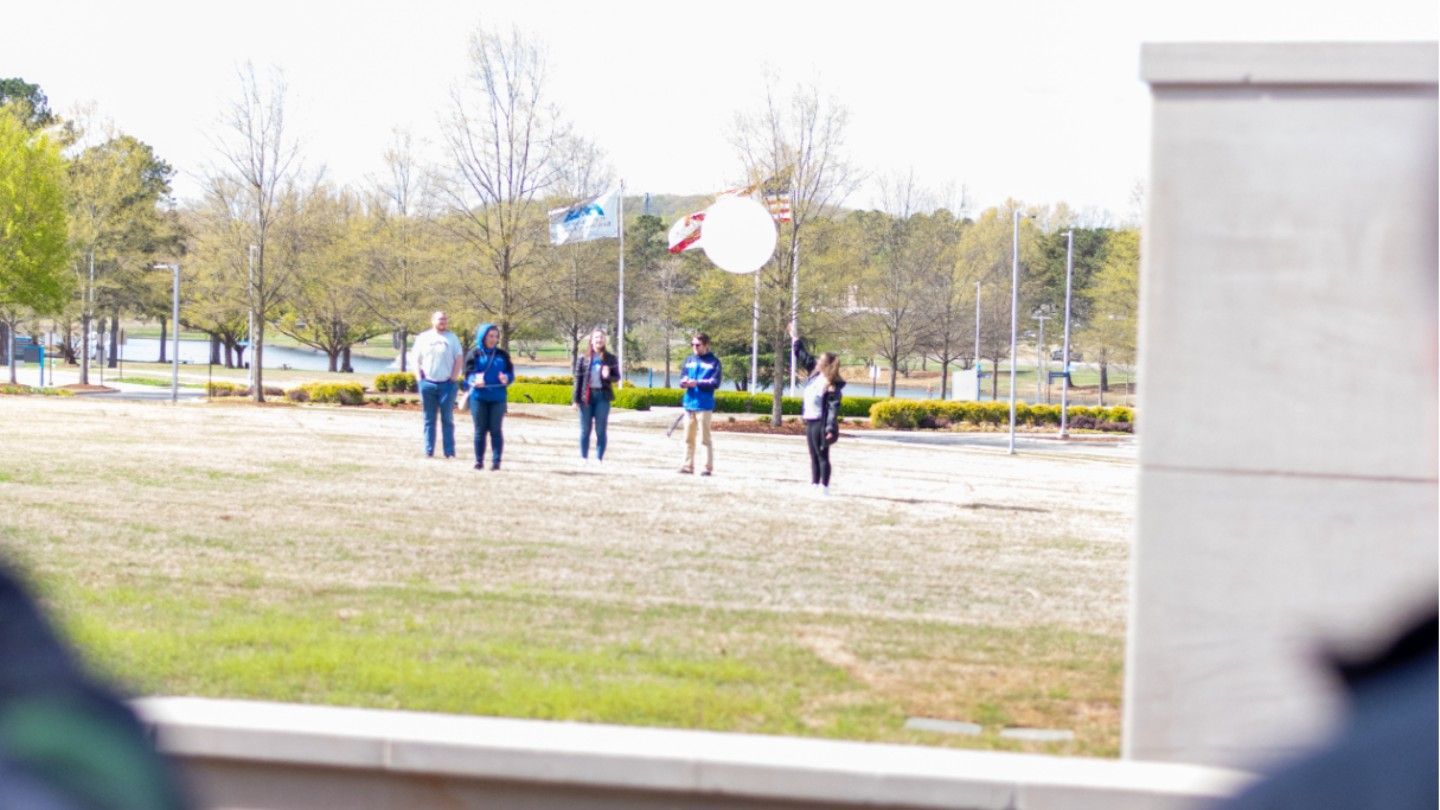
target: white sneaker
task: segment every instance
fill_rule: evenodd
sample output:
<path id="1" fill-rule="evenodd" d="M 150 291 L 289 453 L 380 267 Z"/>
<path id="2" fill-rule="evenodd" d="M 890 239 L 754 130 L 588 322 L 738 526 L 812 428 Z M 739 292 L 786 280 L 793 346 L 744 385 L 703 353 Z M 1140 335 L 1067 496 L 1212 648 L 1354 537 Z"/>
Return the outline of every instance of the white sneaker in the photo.
<path id="1" fill-rule="evenodd" d="M 822 496 L 830 496 L 830 489 L 828 485 L 824 485 L 826 486 L 821 487 L 821 492 Z"/>

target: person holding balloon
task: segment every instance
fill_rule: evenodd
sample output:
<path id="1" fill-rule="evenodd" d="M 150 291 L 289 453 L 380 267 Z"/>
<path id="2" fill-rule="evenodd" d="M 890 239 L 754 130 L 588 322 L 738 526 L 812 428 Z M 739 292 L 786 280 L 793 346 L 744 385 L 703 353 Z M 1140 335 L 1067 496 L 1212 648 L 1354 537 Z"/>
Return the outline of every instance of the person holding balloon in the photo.
<path id="1" fill-rule="evenodd" d="M 707 476 L 712 475 L 714 458 L 711 434 L 711 419 L 715 406 L 715 391 L 721 386 L 722 374 L 721 361 L 709 350 L 710 337 L 702 332 L 696 332 L 691 341 L 692 353 L 682 366 L 680 386 L 684 391 L 682 401 L 686 423 L 686 454 L 684 463 L 679 472 L 683 474 L 694 473 L 697 432 L 706 452 L 706 463 L 700 475 Z"/>
<path id="2" fill-rule="evenodd" d="M 792 341 L 797 367 L 805 369 L 808 375 L 802 389 L 802 417 L 806 426 L 807 445 L 810 455 L 812 486 L 828 496 L 832 467 L 829 454 L 830 447 L 838 438 L 838 423 L 843 389 L 846 383 L 840 375 L 840 361 L 834 353 L 825 352 L 817 358 L 808 351 L 803 340 L 798 337 L 796 324 L 792 320 L 787 329 Z"/>

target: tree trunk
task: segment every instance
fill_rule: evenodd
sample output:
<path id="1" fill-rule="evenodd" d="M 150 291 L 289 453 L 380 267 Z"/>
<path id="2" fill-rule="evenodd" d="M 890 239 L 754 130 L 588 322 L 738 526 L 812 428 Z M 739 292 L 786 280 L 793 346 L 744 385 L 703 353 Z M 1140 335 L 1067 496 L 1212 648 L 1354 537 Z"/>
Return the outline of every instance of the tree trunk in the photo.
<path id="1" fill-rule="evenodd" d="M 1108 364 L 1107 352 L 1102 348 L 1099 358 L 1099 405 L 1103 407 L 1105 404 L 1105 394 L 1109 391 Z"/>
<path id="2" fill-rule="evenodd" d="M 400 371 L 403 372 L 407 371 L 408 357 L 408 330 L 402 328 L 399 333 L 400 335 Z"/>
<path id="3" fill-rule="evenodd" d="M 785 326 L 783 322 L 779 327 L 772 343 L 777 349 L 774 353 L 774 359 L 772 364 L 774 371 L 773 379 L 772 410 L 771 417 L 773 426 L 779 426 L 782 422 L 782 399 L 785 385 L 784 381 L 788 379 L 789 371 L 789 352 L 780 352 L 777 347 L 785 345 L 784 340 L 789 336 L 785 334 Z"/>
<path id="4" fill-rule="evenodd" d="M 667 321 L 663 335 L 664 377 L 664 387 L 668 390 L 671 386 L 671 347 L 672 333 L 671 326 Z"/>
<path id="5" fill-rule="evenodd" d="M 327 350 L 326 352 L 328 360 L 328 371 L 333 373 L 338 371 L 339 350 Z"/>
<path id="6" fill-rule="evenodd" d="M 118 310 L 111 320 L 110 329 L 110 338 L 109 353 L 107 363 L 107 367 L 112 368 L 116 368 L 120 349 L 118 340 L 119 332 L 119 321 L 120 319 Z"/>
<path id="7" fill-rule="evenodd" d="M 1099 388 L 1099 406 L 1105 407 L 1105 394 L 1109 391 L 1108 370 L 1108 361 L 1106 356 L 1106 352 L 1103 348 L 1100 353 L 1099 366 L 1099 373 L 1100 377 Z"/>
<path id="8" fill-rule="evenodd" d="M 947 397 L 948 385 L 948 368 L 950 361 L 947 359 L 941 359 L 940 392 L 940 399 L 944 401 Z"/>
<path id="9" fill-rule="evenodd" d="M 992 361 L 992 402 L 998 399 L 998 376 L 999 363 L 998 358 L 990 358 Z"/>
<path id="10" fill-rule="evenodd" d="M 212 334 L 210 337 L 210 354 L 209 361 L 212 365 L 220 363 L 221 342 L 219 337 Z"/>
<path id="11" fill-rule="evenodd" d="M 103 366 L 104 360 L 104 343 L 106 339 L 108 328 L 108 321 L 103 315 L 96 320 L 94 330 L 96 337 L 94 347 L 88 350 L 92 363 Z"/>
<path id="12" fill-rule="evenodd" d="M 82 333 L 80 339 L 81 373 L 80 380 L 81 384 L 89 385 L 89 374 L 88 376 L 90 357 L 89 340 L 91 317 L 88 312 L 82 316 Z"/>
<path id="13" fill-rule="evenodd" d="M 351 354 L 352 348 L 349 344 L 342 349 L 341 360 L 341 370 L 345 373 L 353 373 L 354 371 L 351 360 Z"/>
<path id="14" fill-rule="evenodd" d="M 890 364 L 890 372 L 888 384 L 888 396 L 893 399 L 896 393 L 896 378 L 897 369 L 896 371 L 897 362 L 891 361 Z"/>
<path id="15" fill-rule="evenodd" d="M 60 349 L 66 364 L 71 365 L 75 365 L 78 361 L 72 340 L 73 334 L 73 323 L 68 321 L 64 324 L 64 329 L 59 332 L 61 339 Z"/>
<path id="16" fill-rule="evenodd" d="M 252 397 L 255 402 L 264 402 L 264 396 L 262 370 L 264 331 L 264 318 L 257 314 L 253 344 L 250 348 L 251 356 L 250 364 L 254 371 L 254 382 Z"/>
<path id="17" fill-rule="evenodd" d="M 12 384 L 17 384 L 16 367 L 14 352 L 13 329 L 9 324 L 0 323 L 0 342 L 3 342 L 6 364 L 9 370 L 9 382 Z"/>
<path id="18" fill-rule="evenodd" d="M 162 316 L 160 319 L 160 333 L 158 358 L 157 362 L 162 364 L 167 362 L 166 351 L 168 319 Z"/>

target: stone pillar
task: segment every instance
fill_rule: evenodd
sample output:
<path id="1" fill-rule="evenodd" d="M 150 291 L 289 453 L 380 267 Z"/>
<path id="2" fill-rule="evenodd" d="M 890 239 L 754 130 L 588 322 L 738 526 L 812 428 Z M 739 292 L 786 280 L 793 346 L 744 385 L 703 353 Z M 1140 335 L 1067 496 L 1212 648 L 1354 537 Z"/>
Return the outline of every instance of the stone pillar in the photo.
<path id="1" fill-rule="evenodd" d="M 1437 54 L 1435 43 L 1263 45 L 1154 45 L 1143 48 L 1141 74 L 1153 92 L 1152 161 L 1141 275 L 1140 479 L 1125 701 L 1124 752 L 1130 758 L 1250 766 L 1291 751 L 1334 724 L 1339 694 L 1317 664 L 1326 649 L 1360 649 L 1437 600 Z"/>

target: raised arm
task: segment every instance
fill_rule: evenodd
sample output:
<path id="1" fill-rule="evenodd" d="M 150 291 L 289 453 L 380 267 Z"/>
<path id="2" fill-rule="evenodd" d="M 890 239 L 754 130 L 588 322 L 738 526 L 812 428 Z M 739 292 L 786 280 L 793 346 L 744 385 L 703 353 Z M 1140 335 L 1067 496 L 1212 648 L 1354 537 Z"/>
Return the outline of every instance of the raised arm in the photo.
<path id="1" fill-rule="evenodd" d="M 818 359 L 809 353 L 802 339 L 798 335 L 795 323 L 792 321 L 787 328 L 787 332 L 792 340 L 792 345 L 797 364 L 808 374 L 814 371 Z"/>

